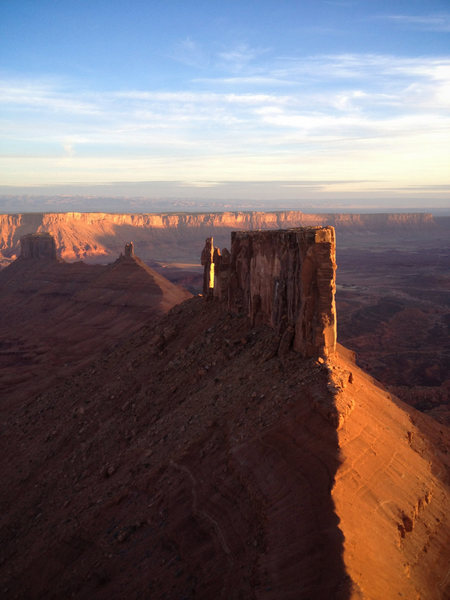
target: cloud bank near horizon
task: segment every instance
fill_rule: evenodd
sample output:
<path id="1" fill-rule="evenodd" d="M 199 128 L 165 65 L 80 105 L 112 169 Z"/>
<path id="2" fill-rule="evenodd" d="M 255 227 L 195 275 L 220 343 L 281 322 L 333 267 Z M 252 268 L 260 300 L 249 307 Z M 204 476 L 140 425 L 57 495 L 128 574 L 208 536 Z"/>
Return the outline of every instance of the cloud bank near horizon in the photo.
<path id="1" fill-rule="evenodd" d="M 114 190 L 119 185 L 146 182 L 146 194 L 159 194 L 159 182 L 168 182 L 161 193 L 191 195 L 190 189 L 217 199 L 230 190 L 247 198 L 252 193 L 277 192 L 281 198 L 292 198 L 295 191 L 302 198 L 347 195 L 390 197 L 422 193 L 441 200 L 446 191 L 450 158 L 450 56 L 447 52 L 421 53 L 418 48 L 429 48 L 429 40 L 443 40 L 448 31 L 449 13 L 438 9 L 444 4 L 433 0 L 430 10 L 408 14 L 394 9 L 387 13 L 358 2 L 305 2 L 301 9 L 289 1 L 283 9 L 268 0 L 263 1 L 258 12 L 246 2 L 225 12 L 213 9 L 207 25 L 197 20 L 203 9 L 169 7 L 155 19 L 149 5 L 138 1 L 136 13 L 104 11 L 98 7 L 82 6 L 80 15 L 64 0 L 57 9 L 45 0 L 41 11 L 28 15 L 30 38 L 49 13 L 56 22 L 66 27 L 83 18 L 92 27 L 102 24 L 98 40 L 88 27 L 71 36 L 53 28 L 39 33 L 49 46 L 33 46 L 43 64 L 30 69 L 26 46 L 20 63 L 0 73 L 0 172 L 0 185 L 17 189 L 60 190 L 79 185 L 88 194 L 107 184 Z M 20 29 L 20 21 L 11 7 L 9 25 Z M 33 40 L 23 37 L 23 45 L 32 47 Z M 392 51 L 396 45 L 405 49 L 403 53 Z M 252 28 L 242 17 L 252 17 Z M 58 43 L 62 58 L 58 64 Z"/>

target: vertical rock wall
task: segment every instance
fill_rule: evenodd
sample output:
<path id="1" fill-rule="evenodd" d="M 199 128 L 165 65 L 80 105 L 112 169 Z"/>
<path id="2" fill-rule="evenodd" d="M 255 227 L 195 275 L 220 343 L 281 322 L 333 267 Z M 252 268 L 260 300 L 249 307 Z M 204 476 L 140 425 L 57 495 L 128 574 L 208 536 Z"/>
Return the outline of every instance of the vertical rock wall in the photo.
<path id="1" fill-rule="evenodd" d="M 29 234 L 22 237 L 20 241 L 21 245 L 21 252 L 20 257 L 24 259 L 34 259 L 57 260 L 56 251 L 56 245 L 54 237 L 48 233 L 37 233 L 33 234 Z"/>
<path id="2" fill-rule="evenodd" d="M 212 297 L 214 288 L 214 252 L 213 237 L 206 239 L 205 247 L 202 252 L 201 259 L 201 263 L 204 267 L 203 288 L 203 295 L 207 298 Z"/>
<path id="3" fill-rule="evenodd" d="M 208 238 L 202 258 L 205 269 L 205 280 L 213 289 L 213 296 L 226 304 L 232 310 L 246 312 L 254 325 L 266 323 L 283 335 L 283 347 L 291 347 L 305 356 L 330 355 L 336 350 L 335 274 L 335 235 L 333 227 L 306 227 L 287 230 L 267 231 L 233 232 L 231 238 L 231 251 L 214 249 L 212 238 Z"/>

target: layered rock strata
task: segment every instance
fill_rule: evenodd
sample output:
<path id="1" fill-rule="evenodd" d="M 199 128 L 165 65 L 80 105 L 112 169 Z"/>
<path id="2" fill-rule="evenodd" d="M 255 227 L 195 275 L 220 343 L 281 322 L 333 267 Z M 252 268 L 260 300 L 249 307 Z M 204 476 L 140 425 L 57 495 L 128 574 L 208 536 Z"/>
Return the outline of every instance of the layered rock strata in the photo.
<path id="1" fill-rule="evenodd" d="M 26 259 L 34 259 L 57 260 L 55 238 L 49 233 L 43 232 L 39 233 L 29 234 L 22 237 L 20 241 L 21 245 L 21 258 Z"/>
<path id="2" fill-rule="evenodd" d="M 305 356 L 329 355 L 334 353 L 336 344 L 335 275 L 336 268 L 335 255 L 335 229 L 331 227 L 308 227 L 277 231 L 248 231 L 233 232 L 231 238 L 231 255 L 226 248 L 222 251 L 214 247 L 212 238 L 208 238 L 202 254 L 202 264 L 204 268 L 204 296 L 217 298 L 235 312 L 245 311 L 254 325 L 267 324 L 274 328 L 282 337 L 282 347 L 291 347 Z"/>
<path id="3" fill-rule="evenodd" d="M 20 237 L 29 233 L 48 231 L 58 240 L 59 255 L 66 261 L 85 260 L 108 263 L 122 250 L 124 241 L 131 237 L 135 243 L 136 252 L 144 260 L 183 262 L 198 257 L 198 245 L 212 233 L 222 246 L 226 244 L 232 230 L 282 229 L 315 225 L 336 227 L 341 233 L 341 248 L 343 232 L 388 232 L 395 231 L 397 235 L 404 235 L 410 231 L 420 232 L 424 236 L 438 228 L 433 215 L 423 213 L 383 214 L 309 214 L 298 211 L 284 211 L 270 212 L 252 211 L 247 212 L 199 213 L 151 213 L 129 214 L 91 213 L 32 213 L 0 215 L 0 266 L 3 260 L 5 265 L 17 257 L 20 250 Z"/>

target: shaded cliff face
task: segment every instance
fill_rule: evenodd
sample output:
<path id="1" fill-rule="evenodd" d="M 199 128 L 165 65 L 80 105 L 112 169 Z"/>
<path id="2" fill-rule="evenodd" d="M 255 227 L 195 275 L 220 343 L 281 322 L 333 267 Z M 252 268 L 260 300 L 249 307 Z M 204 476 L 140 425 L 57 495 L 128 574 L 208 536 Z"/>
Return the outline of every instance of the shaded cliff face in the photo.
<path id="1" fill-rule="evenodd" d="M 306 214 L 299 211 L 281 211 L 277 212 L 240 212 L 181 214 L 120 214 L 98 213 L 41 213 L 9 215 L 0 215 L 0 256 L 5 262 L 19 255 L 19 238 L 26 234 L 47 231 L 55 237 L 62 258 L 66 260 L 89 259 L 107 261 L 118 254 L 127 240 L 134 240 L 138 255 L 145 260 L 198 263 L 198 251 L 207 236 L 214 235 L 219 246 L 225 246 L 228 242 L 230 231 L 238 229 L 280 229 L 304 226 L 331 225 L 342 231 L 384 230 L 403 231 L 410 229 L 427 229 L 435 225 L 431 214 L 380 214 L 372 215 L 350 214 Z"/>
<path id="2" fill-rule="evenodd" d="M 283 336 L 283 343 L 287 351 L 291 346 L 305 357 L 334 354 L 336 343 L 335 276 L 336 269 L 335 254 L 335 235 L 333 227 L 309 227 L 277 231 L 233 232 L 231 236 L 231 254 L 225 249 L 221 252 L 213 246 L 213 238 L 207 238 L 201 259 L 204 270 L 203 294 L 207 297 L 216 297 L 230 309 L 238 312 L 244 310 L 253 324 L 262 323 L 268 324 Z"/>
<path id="3" fill-rule="evenodd" d="M 275 600 L 415 598 L 444 599 L 450 546 L 447 503 L 448 431 L 391 397 L 353 364 L 344 348 L 325 364 L 283 350 L 279 335 L 266 325 L 252 325 L 245 316 L 222 311 L 219 304 L 194 297 L 131 337 L 59 387 L 36 397 L 10 403 L 2 416 L 1 471 L 9 486 L 0 486 L 2 546 L 0 581 L 13 597 L 139 598 L 244 599 Z"/>
<path id="4" fill-rule="evenodd" d="M 20 259 L 56 260 L 56 246 L 55 241 L 52 235 L 46 232 L 40 233 L 30 234 L 23 236 L 20 240 L 21 248 Z"/>

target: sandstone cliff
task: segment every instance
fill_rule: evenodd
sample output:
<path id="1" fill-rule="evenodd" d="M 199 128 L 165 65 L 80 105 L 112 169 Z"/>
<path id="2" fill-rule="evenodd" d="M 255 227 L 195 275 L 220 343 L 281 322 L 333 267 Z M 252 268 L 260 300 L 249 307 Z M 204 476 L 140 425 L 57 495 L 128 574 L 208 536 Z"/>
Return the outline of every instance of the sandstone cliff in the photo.
<path id="1" fill-rule="evenodd" d="M 281 344 L 287 351 L 291 346 L 305 357 L 334 354 L 336 343 L 335 278 L 336 266 L 335 232 L 333 227 L 306 227 L 288 230 L 233 232 L 231 236 L 231 255 L 225 250 L 213 249 L 213 238 L 208 238 L 200 260 L 204 266 L 204 278 L 203 293 L 207 299 L 211 296 L 217 297 L 230 309 L 237 311 L 244 310 L 253 324 L 267 323 L 283 336 Z"/>
<path id="2" fill-rule="evenodd" d="M 103 260 L 107 262 L 119 253 L 126 241 L 133 238 L 139 256 L 145 260 L 198 261 L 198 248 L 209 235 L 214 235 L 221 246 L 226 245 L 231 230 L 278 229 L 315 225 L 331 225 L 342 231 L 349 230 L 356 231 L 388 229 L 394 231 L 433 227 L 434 220 L 431 214 L 306 214 L 299 211 L 281 211 L 277 212 L 253 212 L 137 214 L 83 213 L 33 213 L 0 215 L 0 258 L 4 263 L 18 256 L 20 237 L 26 234 L 47 231 L 54 236 L 63 259 L 72 261 L 82 259 Z"/>

